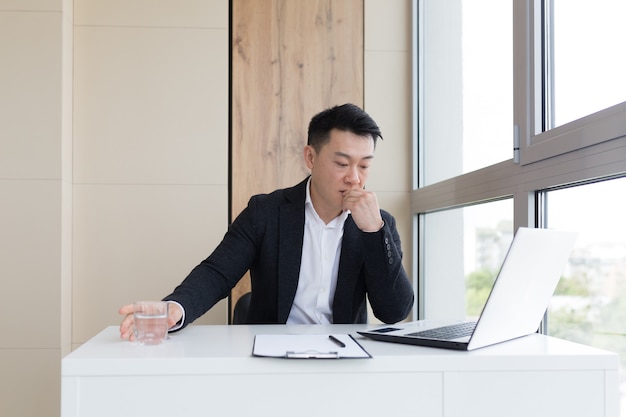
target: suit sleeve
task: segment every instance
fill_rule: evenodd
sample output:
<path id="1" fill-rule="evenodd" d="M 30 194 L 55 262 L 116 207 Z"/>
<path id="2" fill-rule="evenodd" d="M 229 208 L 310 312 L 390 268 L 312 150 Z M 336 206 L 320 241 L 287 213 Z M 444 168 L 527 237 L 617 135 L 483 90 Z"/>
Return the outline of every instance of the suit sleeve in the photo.
<path id="1" fill-rule="evenodd" d="M 360 232 L 365 256 L 364 260 L 368 298 L 374 314 L 378 319 L 386 323 L 394 323 L 405 319 L 411 312 L 414 301 L 414 293 L 412 285 L 402 264 L 403 255 L 400 238 L 396 228 L 395 219 L 387 212 L 381 211 L 385 225 L 380 231 L 373 233 Z"/>
<path id="2" fill-rule="evenodd" d="M 183 306 L 185 314 L 185 321 L 181 328 L 192 322 L 211 308 L 219 301 L 229 295 L 230 291 L 247 271 L 254 260 L 256 252 L 256 226 L 254 220 L 254 210 L 253 199 L 230 226 L 222 241 L 209 256 L 193 269 L 185 279 L 175 289 L 172 294 L 168 295 L 164 300 L 177 302 Z"/>

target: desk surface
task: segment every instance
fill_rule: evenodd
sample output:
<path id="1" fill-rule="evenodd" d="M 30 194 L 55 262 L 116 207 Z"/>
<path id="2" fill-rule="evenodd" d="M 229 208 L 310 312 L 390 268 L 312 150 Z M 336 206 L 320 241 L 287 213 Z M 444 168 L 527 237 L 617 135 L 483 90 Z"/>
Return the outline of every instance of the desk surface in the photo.
<path id="1" fill-rule="evenodd" d="M 618 358 L 616 354 L 542 335 L 533 335 L 469 352 L 465 352 L 387 343 L 368 340 L 356 334 L 363 326 L 343 325 L 315 326 L 258 325 L 254 326 L 191 326 L 175 334 L 159 346 L 144 346 L 120 340 L 117 327 L 109 327 L 62 360 L 62 417 L 96 417 L 149 415 L 154 416 L 183 415 L 193 417 L 212 415 L 248 416 L 253 415 L 292 416 L 295 409 L 300 417 L 360 415 L 426 415 L 430 417 L 527 417 L 552 417 L 556 415 L 618 417 Z M 255 334 L 352 334 L 374 358 L 368 359 L 295 359 L 252 357 L 252 348 Z"/>
<path id="2" fill-rule="evenodd" d="M 469 352 L 457 351 L 380 342 L 366 339 L 355 332 L 366 327 L 362 325 L 298 326 L 273 325 L 201 326 L 188 326 L 180 332 L 171 334 L 163 344 L 156 346 L 145 346 L 120 340 L 117 326 L 109 327 L 63 359 L 62 376 L 130 375 L 207 374 L 265 373 L 270 367 L 273 372 L 302 372 L 303 368 L 313 372 L 327 372 L 329 367 L 339 368 L 342 372 L 379 371 L 396 372 L 402 370 L 409 372 L 424 371 L 525 370 L 612 369 L 618 368 L 618 355 L 606 351 L 538 334 L 525 337 Z M 328 333 L 351 334 L 372 355 L 372 359 L 309 360 L 293 360 L 253 357 L 252 351 L 255 334 L 279 334 L 321 334 Z"/>

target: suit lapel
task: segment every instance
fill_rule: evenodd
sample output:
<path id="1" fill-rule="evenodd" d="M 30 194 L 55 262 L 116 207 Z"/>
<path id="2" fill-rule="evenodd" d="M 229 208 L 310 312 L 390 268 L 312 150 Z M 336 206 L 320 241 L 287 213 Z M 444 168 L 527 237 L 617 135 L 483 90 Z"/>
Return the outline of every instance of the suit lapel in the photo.
<path id="1" fill-rule="evenodd" d="M 279 238 L 278 247 L 280 251 L 278 265 L 278 305 L 277 318 L 279 323 L 286 323 L 296 293 L 300 269 L 303 243 L 305 216 L 304 207 L 306 195 L 306 187 L 307 179 L 285 193 L 287 202 L 280 207 L 279 228 Z"/>
<path id="2" fill-rule="evenodd" d="M 362 261 L 358 243 L 359 242 L 358 229 L 351 216 L 348 216 L 344 224 L 344 229 L 341 250 L 338 272 L 337 285 L 333 303 L 333 321 L 336 323 L 352 323 L 352 306 L 354 290 L 357 283 L 358 278 Z"/>

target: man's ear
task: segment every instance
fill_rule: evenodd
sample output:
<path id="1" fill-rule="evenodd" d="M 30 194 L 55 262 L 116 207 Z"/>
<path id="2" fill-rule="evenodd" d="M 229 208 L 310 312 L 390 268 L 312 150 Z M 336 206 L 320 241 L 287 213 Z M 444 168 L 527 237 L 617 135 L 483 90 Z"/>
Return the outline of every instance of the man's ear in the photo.
<path id="1" fill-rule="evenodd" d="M 307 144 L 304 148 L 304 157 L 305 163 L 308 169 L 312 169 L 314 163 L 314 159 L 316 155 L 315 151 L 313 147 Z"/>

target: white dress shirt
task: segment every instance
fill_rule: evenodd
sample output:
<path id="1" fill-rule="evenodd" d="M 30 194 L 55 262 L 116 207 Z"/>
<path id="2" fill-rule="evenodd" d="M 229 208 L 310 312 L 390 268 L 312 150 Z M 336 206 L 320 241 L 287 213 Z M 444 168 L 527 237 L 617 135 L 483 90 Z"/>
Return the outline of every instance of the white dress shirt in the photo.
<path id="1" fill-rule="evenodd" d="M 344 212 L 327 224 L 319 217 L 313 206 L 310 195 L 310 178 L 306 190 L 305 213 L 305 225 L 299 281 L 294 301 L 287 322 L 289 324 L 329 324 L 333 323 L 332 306 L 336 287 L 344 223 L 350 212 Z"/>

